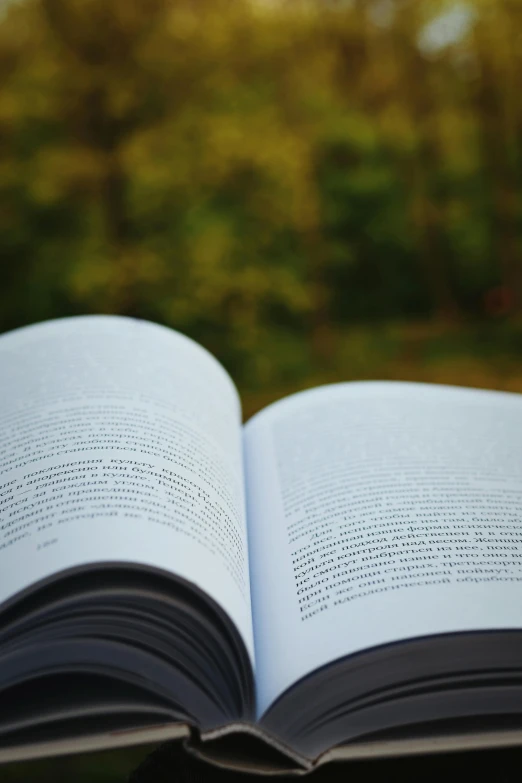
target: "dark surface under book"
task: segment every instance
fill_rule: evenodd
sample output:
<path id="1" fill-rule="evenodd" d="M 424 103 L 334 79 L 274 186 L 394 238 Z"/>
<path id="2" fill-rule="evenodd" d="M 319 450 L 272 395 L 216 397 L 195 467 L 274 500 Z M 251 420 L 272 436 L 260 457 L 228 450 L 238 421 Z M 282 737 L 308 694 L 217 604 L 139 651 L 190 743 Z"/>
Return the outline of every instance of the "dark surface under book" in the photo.
<path id="1" fill-rule="evenodd" d="M 311 772 L 307 779 L 316 783 L 341 783 L 348 780 L 352 783 L 375 783 L 379 781 L 407 783 L 439 783 L 445 780 L 489 780 L 498 783 L 518 783 L 522 774 L 522 748 L 433 755 L 428 754 L 412 758 L 378 759 L 371 761 L 352 761 L 349 767 L 343 764 L 332 764 L 321 767 Z M 215 783 L 224 779 L 233 783 L 247 783 L 257 778 L 251 774 L 217 769 L 199 760 L 186 756 L 176 744 L 170 743 L 155 750 L 131 772 L 127 783 Z M 270 779 L 289 780 L 288 775 L 278 775 Z"/>

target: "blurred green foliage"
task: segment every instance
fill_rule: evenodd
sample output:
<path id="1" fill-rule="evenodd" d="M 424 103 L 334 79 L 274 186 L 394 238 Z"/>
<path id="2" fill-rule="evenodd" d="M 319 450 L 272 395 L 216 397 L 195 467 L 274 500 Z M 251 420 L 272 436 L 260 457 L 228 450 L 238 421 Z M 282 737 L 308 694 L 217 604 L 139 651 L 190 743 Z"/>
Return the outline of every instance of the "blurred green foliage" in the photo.
<path id="1" fill-rule="evenodd" d="M 440 346 L 462 345 L 462 356 L 481 350 L 485 342 L 465 335 L 500 334 L 508 322 L 511 359 L 519 354 L 518 320 L 522 307 L 521 226 L 522 74 L 522 4 L 517 0 L 278 0 L 11 0 L 0 7 L 0 331 L 33 321 L 83 312 L 115 312 L 155 320 L 180 329 L 208 347 L 229 368 L 242 389 L 270 397 L 274 390 L 359 374 L 453 380 L 453 371 L 424 373 L 422 361 L 434 360 Z"/>

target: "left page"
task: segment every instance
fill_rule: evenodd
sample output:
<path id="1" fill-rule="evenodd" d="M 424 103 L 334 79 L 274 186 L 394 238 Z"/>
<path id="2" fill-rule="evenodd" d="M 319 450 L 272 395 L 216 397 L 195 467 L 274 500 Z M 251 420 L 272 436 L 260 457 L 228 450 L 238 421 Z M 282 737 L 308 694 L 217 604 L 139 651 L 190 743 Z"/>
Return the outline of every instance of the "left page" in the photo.
<path id="1" fill-rule="evenodd" d="M 28 327 L 0 336 L 0 604 L 21 590 L 62 570 L 103 562 L 138 564 L 168 571 L 195 584 L 217 601 L 237 626 L 253 662 L 253 645 L 242 459 L 240 402 L 234 385 L 222 366 L 202 347 L 174 331 L 146 322 L 114 316 L 83 316 Z"/>

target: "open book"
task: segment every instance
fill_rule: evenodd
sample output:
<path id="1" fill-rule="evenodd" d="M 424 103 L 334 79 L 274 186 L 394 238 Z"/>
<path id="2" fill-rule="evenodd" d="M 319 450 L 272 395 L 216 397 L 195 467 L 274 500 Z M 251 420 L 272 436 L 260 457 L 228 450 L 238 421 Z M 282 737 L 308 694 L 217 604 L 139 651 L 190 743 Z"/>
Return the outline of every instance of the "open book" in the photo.
<path id="1" fill-rule="evenodd" d="M 0 760 L 172 737 L 184 738 L 189 749 L 225 765 L 306 769 L 325 759 L 519 742 L 522 723 L 522 398 L 513 394 L 404 383 L 346 383 L 305 391 L 273 404 L 242 426 L 238 393 L 223 367 L 202 347 L 168 328 L 127 318 L 90 316 L 53 321 L 0 336 Z"/>

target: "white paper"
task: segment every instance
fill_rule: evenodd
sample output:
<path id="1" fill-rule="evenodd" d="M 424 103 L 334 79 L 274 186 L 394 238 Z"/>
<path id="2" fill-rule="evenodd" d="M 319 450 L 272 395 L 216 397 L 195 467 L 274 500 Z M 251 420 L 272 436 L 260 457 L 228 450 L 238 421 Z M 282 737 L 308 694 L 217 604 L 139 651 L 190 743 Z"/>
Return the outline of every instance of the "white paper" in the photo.
<path id="1" fill-rule="evenodd" d="M 136 563 L 163 569 L 193 582 L 214 598 L 235 622 L 252 657 L 253 651 L 239 400 L 236 389 L 223 368 L 208 352 L 187 338 L 168 329 L 142 321 L 105 315 L 60 320 L 23 329 L 0 337 L 0 602 L 35 582 L 67 568 L 102 562 Z"/>
<path id="2" fill-rule="evenodd" d="M 517 395 L 414 384 L 390 383 L 358 383 L 327 386 L 299 394 L 268 407 L 245 426 L 245 444 L 252 590 L 259 715 L 285 690 L 311 671 L 342 656 L 374 646 L 413 637 L 457 631 L 522 628 L 522 398 Z"/>

